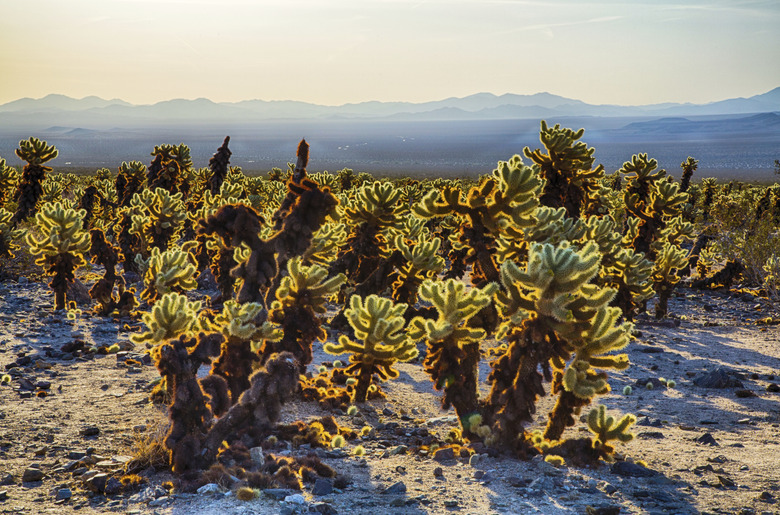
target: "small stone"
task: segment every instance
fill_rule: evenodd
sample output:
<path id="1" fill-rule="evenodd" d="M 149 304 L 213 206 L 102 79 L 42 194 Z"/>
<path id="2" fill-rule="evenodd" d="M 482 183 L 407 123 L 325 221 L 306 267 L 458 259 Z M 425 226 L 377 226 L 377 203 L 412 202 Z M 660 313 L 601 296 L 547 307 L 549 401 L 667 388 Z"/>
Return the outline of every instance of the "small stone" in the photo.
<path id="1" fill-rule="evenodd" d="M 150 501 L 148 504 L 149 507 L 159 507 L 164 505 L 170 500 L 170 496 L 162 496 L 158 498 Z"/>
<path id="2" fill-rule="evenodd" d="M 262 447 L 254 447 L 250 449 L 250 456 L 253 462 L 261 467 L 265 462 L 265 454 Z"/>
<path id="3" fill-rule="evenodd" d="M 80 431 L 80 435 L 87 437 L 96 436 L 100 434 L 100 430 L 98 427 L 94 426 L 88 426 L 84 428 Z"/>
<path id="4" fill-rule="evenodd" d="M 697 377 L 693 380 L 694 385 L 699 387 L 708 388 L 720 389 L 732 387 L 742 387 L 743 383 L 737 378 L 739 374 L 724 367 L 720 367 L 715 370 L 701 375 Z"/>
<path id="5" fill-rule="evenodd" d="M 406 493 L 407 489 L 406 485 L 403 482 L 399 481 L 387 488 L 381 493 L 393 495 L 396 494 L 402 494 Z"/>
<path id="6" fill-rule="evenodd" d="M 109 477 L 107 474 L 100 474 L 100 473 L 93 476 L 86 480 L 85 485 L 88 489 L 94 492 L 101 494 L 105 492 L 105 488 Z"/>
<path id="7" fill-rule="evenodd" d="M 42 480 L 45 476 L 42 470 L 38 468 L 28 467 L 23 473 L 22 482 L 34 482 Z"/>
<path id="8" fill-rule="evenodd" d="M 58 490 L 57 491 L 55 497 L 56 500 L 66 500 L 71 498 L 72 496 L 72 491 L 68 488 L 63 488 Z"/>
<path id="9" fill-rule="evenodd" d="M 443 475 L 443 471 L 442 467 L 436 467 L 433 471 L 433 475 L 438 478 L 442 478 L 444 474 Z"/>
<path id="10" fill-rule="evenodd" d="M 701 436 L 695 440 L 698 443 L 711 446 L 719 446 L 719 444 L 712 435 L 711 433 L 706 433 Z"/>
<path id="11" fill-rule="evenodd" d="M 450 508 L 454 508 L 458 506 L 458 501 L 456 500 L 445 500 L 443 503 L 444 506 Z"/>
<path id="12" fill-rule="evenodd" d="M 758 498 L 760 501 L 767 502 L 771 502 L 774 498 L 772 494 L 771 494 L 767 491 L 763 491 L 759 494 Z"/>
<path id="13" fill-rule="evenodd" d="M 474 454 L 470 455 L 469 461 L 469 465 L 472 467 L 477 467 L 479 462 L 480 462 L 480 454 Z"/>
<path id="14" fill-rule="evenodd" d="M 745 389 L 739 389 L 734 392 L 736 397 L 741 398 L 746 398 L 755 397 L 757 396 L 753 391 Z"/>
<path id="15" fill-rule="evenodd" d="M 206 495 L 210 494 L 221 493 L 221 489 L 218 484 L 213 483 L 209 483 L 197 489 L 197 493 L 201 495 Z"/>
<path id="16" fill-rule="evenodd" d="M 0 491 L 0 501 L 5 501 L 9 498 L 8 497 L 7 491 L 3 490 L 4 491 Z"/>
<path id="17" fill-rule="evenodd" d="M 318 478 L 315 483 L 311 491 L 312 495 L 319 496 L 328 495 L 333 492 L 333 486 L 330 480 L 323 478 Z"/>
<path id="18" fill-rule="evenodd" d="M 309 507 L 309 512 L 320 513 L 326 515 L 338 515 L 338 511 L 334 507 L 327 503 L 323 502 L 314 502 Z"/>
<path id="19" fill-rule="evenodd" d="M 478 480 L 482 479 L 485 475 L 485 471 L 481 470 L 476 470 L 473 475 L 474 479 Z"/>
<path id="20" fill-rule="evenodd" d="M 732 479 L 731 481 L 731 479 L 721 475 L 717 475 L 717 477 L 721 485 L 728 488 L 732 487 L 736 487 L 736 485 Z"/>
<path id="21" fill-rule="evenodd" d="M 291 490 L 287 489 L 270 488 L 265 490 L 264 488 L 263 493 L 268 496 L 275 500 L 282 500 L 291 494 Z"/>
<path id="22" fill-rule="evenodd" d="M 289 495 L 284 498 L 284 502 L 291 504 L 300 505 L 304 505 L 306 502 L 304 497 L 300 494 L 292 494 L 294 495 Z"/>
<path id="23" fill-rule="evenodd" d="M 455 459 L 454 449 L 451 447 L 446 447 L 437 450 L 434 454 L 433 459 L 439 462 L 443 462 Z"/>
<path id="24" fill-rule="evenodd" d="M 766 391 L 772 393 L 776 393 L 780 392 L 780 385 L 779 385 L 775 383 L 771 383 L 766 387 Z"/>
<path id="25" fill-rule="evenodd" d="M 4 486 L 13 485 L 16 483 L 13 474 L 8 473 L 4 475 L 0 481 L 0 485 Z"/>
<path id="26" fill-rule="evenodd" d="M 104 490 L 105 495 L 115 495 L 121 492 L 123 488 L 122 484 L 119 480 L 114 477 L 110 477 L 106 483 Z"/>

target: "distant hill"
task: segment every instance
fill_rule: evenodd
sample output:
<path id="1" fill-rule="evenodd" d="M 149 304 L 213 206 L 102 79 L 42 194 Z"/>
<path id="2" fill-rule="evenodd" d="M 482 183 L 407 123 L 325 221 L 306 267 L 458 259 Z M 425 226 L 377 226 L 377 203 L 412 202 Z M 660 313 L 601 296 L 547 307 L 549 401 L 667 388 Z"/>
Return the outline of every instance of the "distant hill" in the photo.
<path id="1" fill-rule="evenodd" d="M 318 105 L 304 102 L 252 100 L 217 103 L 207 99 L 175 99 L 148 105 L 134 105 L 118 99 L 106 100 L 92 96 L 80 99 L 54 94 L 38 99 L 24 98 L 0 105 L 0 126 L 30 129 L 41 129 L 54 126 L 80 127 L 95 129 L 110 127 L 170 126 L 178 124 L 223 124 L 227 125 L 278 121 L 333 120 L 417 121 L 534 119 L 552 117 L 655 117 L 674 118 L 696 116 L 722 116 L 780 112 L 780 87 L 766 93 L 747 98 L 736 98 L 701 105 L 668 103 L 639 106 L 595 105 L 548 93 L 528 95 L 480 93 L 460 98 L 452 98 L 422 103 L 373 101 L 332 106 Z M 653 130 L 649 125 L 641 130 Z"/>
<path id="2" fill-rule="evenodd" d="M 647 135 L 654 134 L 663 134 L 667 135 L 684 134 L 689 135 L 693 134 L 742 133 L 773 133 L 780 134 L 780 114 L 770 112 L 744 117 L 713 120 L 692 120 L 685 118 L 662 118 L 654 120 L 630 123 L 620 130 L 626 133 L 639 133 Z"/>

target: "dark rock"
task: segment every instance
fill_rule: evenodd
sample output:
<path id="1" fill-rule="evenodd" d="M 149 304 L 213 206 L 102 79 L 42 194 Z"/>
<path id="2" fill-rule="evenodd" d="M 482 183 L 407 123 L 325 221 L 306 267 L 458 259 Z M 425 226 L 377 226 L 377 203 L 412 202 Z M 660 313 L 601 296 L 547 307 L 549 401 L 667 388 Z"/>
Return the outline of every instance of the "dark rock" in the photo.
<path id="1" fill-rule="evenodd" d="M 110 477 L 107 481 L 103 492 L 107 495 L 115 495 L 120 493 L 123 489 L 123 485 L 119 480 L 114 477 Z"/>
<path id="2" fill-rule="evenodd" d="M 651 354 L 660 353 L 666 352 L 662 349 L 658 347 L 650 346 L 641 346 L 638 348 L 639 352 Z"/>
<path id="3" fill-rule="evenodd" d="M 618 491 L 618 488 L 611 484 L 607 484 L 604 488 L 604 492 L 608 495 L 611 495 Z"/>
<path id="4" fill-rule="evenodd" d="M 724 367 L 720 367 L 715 370 L 706 373 L 694 378 L 693 382 L 695 386 L 706 388 L 720 389 L 732 387 L 742 387 L 744 383 L 740 382 L 741 374 Z"/>
<path id="5" fill-rule="evenodd" d="M 766 391 L 772 393 L 776 393 L 780 392 L 780 385 L 779 385 L 775 383 L 771 383 L 766 387 Z"/>
<path id="6" fill-rule="evenodd" d="M 312 495 L 319 496 L 328 495 L 333 492 L 333 486 L 330 480 L 323 478 L 318 478 L 315 483 L 311 491 Z"/>
<path id="7" fill-rule="evenodd" d="M 86 456 L 86 452 L 84 451 L 69 451 L 66 456 L 68 459 L 73 460 L 80 460 Z"/>
<path id="8" fill-rule="evenodd" d="M 42 480 L 45 476 L 42 470 L 38 468 L 28 467 L 24 472 L 22 478 L 22 482 L 33 482 Z"/>
<path id="9" fill-rule="evenodd" d="M 0 481 L 0 485 L 4 486 L 11 485 L 15 485 L 16 483 L 13 474 L 7 473 L 9 474 L 4 475 Z"/>
<path id="10" fill-rule="evenodd" d="M 757 397 L 756 396 L 756 395 L 753 391 L 745 389 L 739 389 L 734 392 L 736 397 L 741 398 Z"/>
<path id="11" fill-rule="evenodd" d="M 453 460 L 455 459 L 454 449 L 451 447 L 446 447 L 437 450 L 434 454 L 433 458 L 435 461 L 442 462 Z"/>
<path id="12" fill-rule="evenodd" d="M 736 485 L 732 479 L 731 481 L 731 479 L 721 475 L 717 475 L 717 477 L 721 485 L 727 488 L 736 487 Z"/>
<path id="13" fill-rule="evenodd" d="M 665 438 L 664 434 L 656 431 L 654 432 L 650 431 L 652 432 L 642 432 L 637 435 L 639 438 L 648 439 L 661 439 Z"/>
<path id="14" fill-rule="evenodd" d="M 107 483 L 109 476 L 106 474 L 97 474 L 89 479 L 85 482 L 85 486 L 90 490 L 97 493 L 104 493 Z"/>
<path id="15" fill-rule="evenodd" d="M 443 471 L 442 467 L 436 467 L 433 471 L 433 475 L 438 478 L 439 478 L 443 477 Z"/>
<path id="16" fill-rule="evenodd" d="M 401 481 L 399 481 L 382 491 L 383 494 L 402 494 L 406 493 L 407 489 L 406 485 Z"/>
<path id="17" fill-rule="evenodd" d="M 613 505 L 601 505 L 596 507 L 592 506 L 586 506 L 586 515 L 618 515 L 622 507 Z"/>
<path id="18" fill-rule="evenodd" d="M 327 503 L 321 502 L 317 502 L 309 505 L 309 512 L 320 513 L 326 515 L 337 515 L 338 511 L 334 507 Z"/>
<path id="19" fill-rule="evenodd" d="M 0 502 L 5 501 L 9 498 L 8 497 L 7 491 L 3 490 L 4 491 L 0 491 Z"/>
<path id="20" fill-rule="evenodd" d="M 96 436 L 100 434 L 100 430 L 98 427 L 94 426 L 88 426 L 83 429 L 80 432 L 81 435 L 87 437 Z"/>
<path id="21" fill-rule="evenodd" d="M 766 491 L 762 491 L 758 497 L 758 500 L 768 503 L 773 503 L 775 502 L 774 497 L 773 495 Z"/>
<path id="22" fill-rule="evenodd" d="M 622 462 L 618 462 L 612 465 L 611 472 L 614 474 L 626 477 L 650 477 L 656 475 L 656 472 L 645 467 L 631 462 L 624 461 Z"/>
<path id="23" fill-rule="evenodd" d="M 719 444 L 712 435 L 711 433 L 706 433 L 701 436 L 695 440 L 698 443 L 706 445 L 715 446 L 719 446 Z"/>
<path id="24" fill-rule="evenodd" d="M 71 498 L 72 496 L 72 491 L 68 488 L 63 488 L 58 490 L 57 491 L 55 497 L 56 500 L 66 500 Z"/>
<path id="25" fill-rule="evenodd" d="M 276 500 L 284 500 L 284 498 L 294 493 L 292 490 L 286 489 L 271 488 L 267 489 L 264 489 L 263 492 L 266 495 Z"/>
<path id="26" fill-rule="evenodd" d="M 637 426 L 662 427 L 663 427 L 663 423 L 660 419 L 650 420 L 649 417 L 644 417 L 643 419 L 636 423 Z"/>

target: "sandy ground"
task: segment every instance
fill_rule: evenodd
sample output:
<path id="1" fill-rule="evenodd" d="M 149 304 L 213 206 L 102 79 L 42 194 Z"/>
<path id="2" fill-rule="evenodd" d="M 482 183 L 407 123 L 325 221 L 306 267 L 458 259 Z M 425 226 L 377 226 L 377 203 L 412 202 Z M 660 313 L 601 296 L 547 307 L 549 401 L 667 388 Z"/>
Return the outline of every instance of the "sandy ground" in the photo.
<path id="1" fill-rule="evenodd" d="M 706 293 L 684 289 L 670 303 L 671 318 L 658 323 L 648 318 L 637 320 L 638 337 L 627 348 L 633 365 L 625 372 L 610 374 L 611 393 L 600 400 L 611 410 L 637 414 L 636 439 L 617 448 L 626 461 L 615 467 L 604 464 L 595 469 L 557 468 L 538 460 L 522 461 L 505 456 L 437 461 L 416 451 L 415 440 L 427 432 L 443 437 L 456 423 L 453 413 L 440 410 L 439 396 L 419 363 L 400 364 L 401 377 L 382 386 L 389 398 L 359 406 L 365 422 L 357 423 L 345 415 L 336 417 L 340 423 L 359 429 L 366 423 L 375 428 L 374 436 L 348 444 L 343 453 L 319 452 L 325 462 L 352 479 L 348 487 L 315 497 L 309 486 L 287 502 L 265 494 L 252 501 L 239 501 L 233 493 L 179 494 L 158 486 L 171 477 L 162 473 L 151 476 L 148 484 L 126 494 L 107 496 L 91 492 L 85 477 L 118 471 L 134 452 L 134 443 L 165 428 L 166 414 L 147 402 L 149 383 L 159 377 L 153 365 L 125 360 L 141 361 L 142 349 L 131 349 L 128 354 L 69 358 L 61 347 L 82 339 L 88 345 L 125 344 L 138 323 L 83 315 L 75 322 L 51 311 L 54 296 L 43 283 L 0 282 L 0 364 L 11 377 L 11 383 L 0 387 L 0 513 L 290 513 L 307 511 L 348 514 L 497 513 L 585 513 L 589 505 L 603 513 L 669 513 L 780 513 L 780 395 L 772 385 L 780 384 L 780 328 L 756 324 L 756 320 L 773 314 L 770 303 L 746 294 Z M 692 380 L 720 366 L 740 375 L 742 385 L 717 389 L 695 386 Z M 318 406 L 298 401 L 285 405 L 284 422 L 326 414 Z M 541 427 L 554 399 L 540 401 L 537 425 Z M 316 346 L 313 367 L 333 359 Z M 674 379 L 676 388 L 662 387 L 658 378 Z M 361 458 L 351 452 L 358 443 L 367 449 Z M 574 427 L 565 436 L 582 436 L 582 428 Z M 483 381 L 488 372 L 487 357 L 480 371 Z M 629 466 L 642 459 L 649 469 Z M 631 395 L 622 394 L 626 385 L 634 386 Z M 650 390 L 644 386 L 654 379 L 657 386 Z M 400 493 L 385 492 L 393 484 Z M 637 470 L 647 477 L 632 477 Z"/>

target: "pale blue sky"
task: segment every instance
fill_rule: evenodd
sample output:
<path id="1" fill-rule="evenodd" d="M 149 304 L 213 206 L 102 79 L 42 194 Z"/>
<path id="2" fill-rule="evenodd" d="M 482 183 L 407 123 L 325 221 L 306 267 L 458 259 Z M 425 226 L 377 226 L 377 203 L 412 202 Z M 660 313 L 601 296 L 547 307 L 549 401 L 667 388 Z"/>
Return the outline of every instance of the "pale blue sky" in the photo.
<path id="1" fill-rule="evenodd" d="M 292 99 L 331 105 L 371 100 L 419 102 L 482 92 L 529 94 L 545 91 L 593 103 L 639 104 L 663 102 L 706 102 L 762 93 L 780 85 L 780 0 L 752 1 L 683 0 L 679 1 L 459 0 L 440 1 L 372 0 L 0 0 L 0 103 L 57 92 L 79 98 L 88 94 L 146 104 L 173 98 L 207 97 L 215 101 Z"/>

